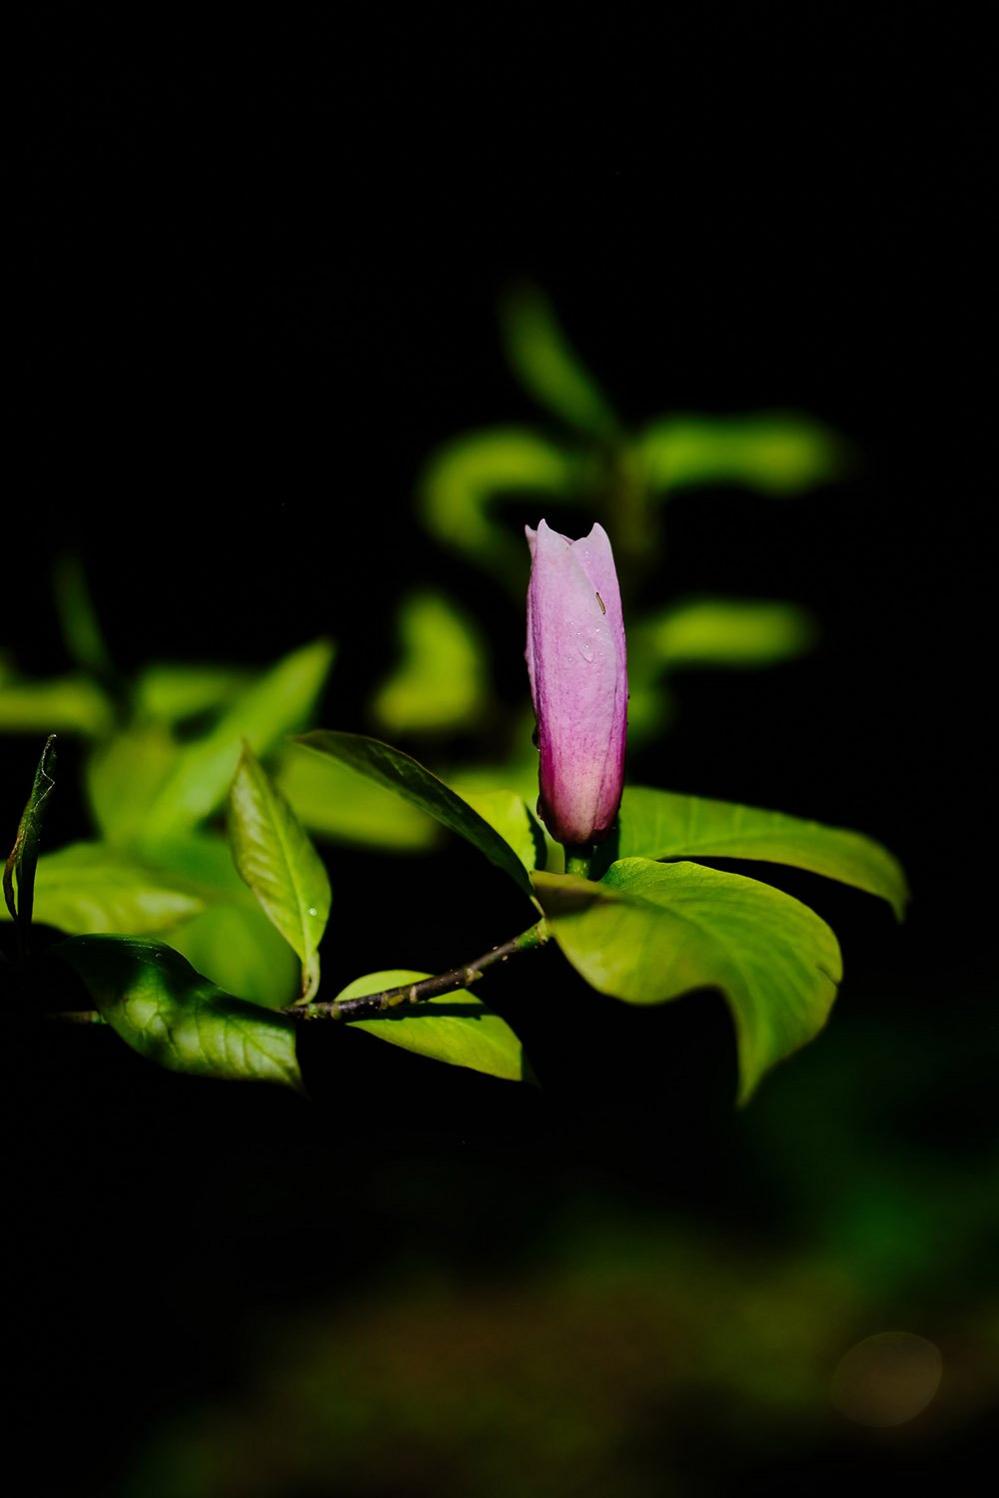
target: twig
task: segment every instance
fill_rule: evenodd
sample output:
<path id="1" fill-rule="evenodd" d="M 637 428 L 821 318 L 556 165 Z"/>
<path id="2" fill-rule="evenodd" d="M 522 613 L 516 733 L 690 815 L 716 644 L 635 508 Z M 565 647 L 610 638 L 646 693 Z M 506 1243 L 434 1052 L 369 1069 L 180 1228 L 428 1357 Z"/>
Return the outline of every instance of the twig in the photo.
<path id="1" fill-rule="evenodd" d="M 519 936 L 494 948 L 471 963 L 413 983 L 350 999 L 318 1001 L 291 1006 L 283 1011 L 291 1018 L 304 1020 L 331 1019 L 347 1021 L 371 1018 L 389 1011 L 418 1005 L 428 1000 L 473 985 L 489 967 L 505 962 L 518 953 L 539 947 L 549 939 L 546 922 L 542 921 Z"/>

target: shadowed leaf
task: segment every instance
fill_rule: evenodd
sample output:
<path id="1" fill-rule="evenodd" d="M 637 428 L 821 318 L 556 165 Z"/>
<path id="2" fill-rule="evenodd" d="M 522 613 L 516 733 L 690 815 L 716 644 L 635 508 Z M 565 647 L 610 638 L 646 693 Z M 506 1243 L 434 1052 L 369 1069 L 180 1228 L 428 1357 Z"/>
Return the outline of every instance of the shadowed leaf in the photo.
<path id="1" fill-rule="evenodd" d="M 129 1046 L 150 1060 L 170 1070 L 229 1080 L 258 1080 L 302 1089 L 296 1056 L 294 1025 L 290 1020 L 225 993 L 193 969 L 183 956 L 159 943 L 109 936 L 80 936 L 61 944 L 56 952 L 77 971 L 99 1012 Z"/>
<path id="2" fill-rule="evenodd" d="M 26 944 L 31 926 L 38 850 L 46 801 L 54 788 L 55 748 L 55 735 L 51 735 L 44 745 L 35 773 L 32 788 L 20 820 L 13 845 L 5 863 L 3 874 L 3 889 L 6 907 L 10 917 L 16 923 L 21 944 Z"/>

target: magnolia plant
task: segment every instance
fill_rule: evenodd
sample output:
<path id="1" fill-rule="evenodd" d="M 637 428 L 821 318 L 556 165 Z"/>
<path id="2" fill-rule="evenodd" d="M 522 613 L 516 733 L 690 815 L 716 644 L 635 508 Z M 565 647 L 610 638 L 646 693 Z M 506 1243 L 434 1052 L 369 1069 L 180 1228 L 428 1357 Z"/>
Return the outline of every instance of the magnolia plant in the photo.
<path id="1" fill-rule="evenodd" d="M 321 988 L 320 949 L 332 901 L 327 871 L 289 800 L 245 739 L 227 796 L 229 870 L 220 869 L 214 841 L 184 843 L 183 857 L 122 852 L 115 899 L 108 897 L 106 853 L 96 843 L 38 857 L 43 814 L 54 784 L 54 739 L 47 742 L 3 876 L 5 903 L 16 930 L 16 955 L 7 968 L 19 993 L 31 993 L 31 926 L 36 903 L 42 921 L 76 931 L 48 951 L 77 975 L 92 1007 L 60 1010 L 59 1019 L 108 1025 L 133 1049 L 169 1069 L 221 1078 L 271 1081 L 302 1088 L 295 1041 L 303 1023 L 345 1023 L 420 1054 L 514 1081 L 529 1075 L 520 1041 L 510 1026 L 471 992 L 491 967 L 551 943 L 598 992 L 631 1004 L 658 1004 L 698 988 L 721 989 L 735 1021 L 742 1100 L 749 1096 L 766 1070 L 813 1037 L 824 1025 L 842 975 L 835 933 L 813 910 L 770 884 L 703 864 L 702 859 L 737 859 L 789 865 L 830 877 L 886 899 L 901 918 L 907 896 L 903 872 L 888 850 L 861 834 L 750 807 L 624 784 L 628 688 L 625 629 L 611 541 L 600 524 L 574 542 L 542 522 L 526 533 L 531 555 L 526 652 L 540 756 L 537 815 L 510 790 L 462 795 L 404 752 L 364 735 L 314 730 L 296 739 L 305 754 L 340 765 L 465 839 L 515 883 L 531 916 L 521 934 L 439 975 L 413 970 L 374 970 L 330 996 Z M 172 945 L 155 939 L 209 906 L 240 911 L 249 902 L 298 962 L 297 997 L 277 1004 L 223 989 Z M 190 778 L 176 772 L 158 789 L 156 806 L 191 790 Z M 209 758 L 216 774 L 230 752 L 219 738 Z M 87 886 L 93 867 L 103 868 L 104 884 Z"/>

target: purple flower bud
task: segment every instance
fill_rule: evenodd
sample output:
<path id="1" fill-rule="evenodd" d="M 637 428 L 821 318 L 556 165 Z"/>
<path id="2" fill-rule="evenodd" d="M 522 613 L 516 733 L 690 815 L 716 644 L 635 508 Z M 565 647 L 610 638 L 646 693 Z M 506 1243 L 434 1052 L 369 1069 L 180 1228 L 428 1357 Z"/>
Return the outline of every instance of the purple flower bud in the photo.
<path id="1" fill-rule="evenodd" d="M 622 794 L 628 693 L 625 636 L 619 588 L 610 541 L 602 527 L 596 523 L 588 536 L 572 542 L 541 521 L 537 531 L 525 530 L 532 556 L 527 615 L 527 661 L 538 728 L 540 798 L 539 811 L 553 836 L 563 844 L 582 847 L 608 833 L 615 819 Z"/>

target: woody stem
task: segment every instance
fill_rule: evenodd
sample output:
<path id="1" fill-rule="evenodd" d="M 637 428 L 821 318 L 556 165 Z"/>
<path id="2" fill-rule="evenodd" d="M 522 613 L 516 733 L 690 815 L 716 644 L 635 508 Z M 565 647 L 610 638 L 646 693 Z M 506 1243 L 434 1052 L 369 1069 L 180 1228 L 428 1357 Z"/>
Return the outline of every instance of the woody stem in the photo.
<path id="1" fill-rule="evenodd" d="M 283 1011 L 292 1019 L 308 1020 L 321 1019 L 355 1020 L 368 1018 L 417 1005 L 435 997 L 471 986 L 491 967 L 504 962 L 518 953 L 540 947 L 550 938 L 546 923 L 542 920 L 517 937 L 492 949 L 473 962 L 421 980 L 375 993 L 342 1000 L 324 1000 L 291 1006 Z"/>

